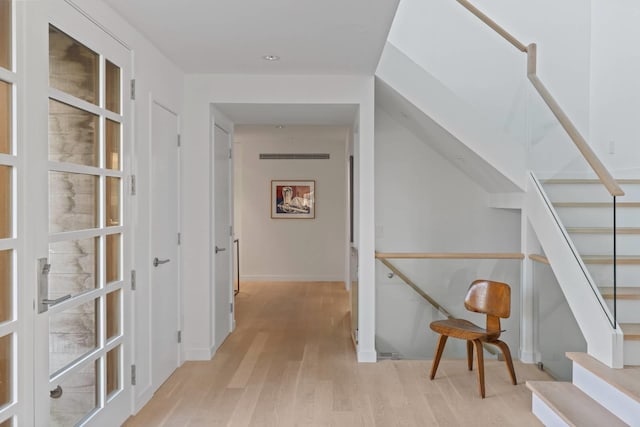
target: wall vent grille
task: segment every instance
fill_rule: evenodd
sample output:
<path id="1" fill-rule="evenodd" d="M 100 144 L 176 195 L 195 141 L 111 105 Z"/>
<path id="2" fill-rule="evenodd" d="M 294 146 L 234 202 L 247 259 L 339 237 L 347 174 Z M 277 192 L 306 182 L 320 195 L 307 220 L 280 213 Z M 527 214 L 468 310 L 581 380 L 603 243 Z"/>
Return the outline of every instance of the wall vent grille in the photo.
<path id="1" fill-rule="evenodd" d="M 258 157 L 262 160 L 323 160 L 330 159 L 330 155 L 327 153 L 261 153 Z"/>

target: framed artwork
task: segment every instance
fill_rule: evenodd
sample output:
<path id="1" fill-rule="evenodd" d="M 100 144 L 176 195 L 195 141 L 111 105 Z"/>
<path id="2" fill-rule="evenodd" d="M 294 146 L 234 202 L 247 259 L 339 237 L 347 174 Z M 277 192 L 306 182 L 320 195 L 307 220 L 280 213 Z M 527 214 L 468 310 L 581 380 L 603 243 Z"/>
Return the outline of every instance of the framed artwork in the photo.
<path id="1" fill-rule="evenodd" d="M 271 180 L 271 218 L 278 219 L 311 219 L 315 218 L 315 180 Z"/>

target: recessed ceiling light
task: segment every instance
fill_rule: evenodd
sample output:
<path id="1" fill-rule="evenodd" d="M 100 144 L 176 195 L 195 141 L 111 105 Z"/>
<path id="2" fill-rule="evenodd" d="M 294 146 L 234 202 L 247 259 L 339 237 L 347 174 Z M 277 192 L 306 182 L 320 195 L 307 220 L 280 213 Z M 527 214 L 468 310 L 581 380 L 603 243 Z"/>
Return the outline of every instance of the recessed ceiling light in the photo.
<path id="1" fill-rule="evenodd" d="M 279 56 L 275 55 L 264 55 L 263 58 L 264 60 L 269 61 L 277 61 L 281 58 Z"/>

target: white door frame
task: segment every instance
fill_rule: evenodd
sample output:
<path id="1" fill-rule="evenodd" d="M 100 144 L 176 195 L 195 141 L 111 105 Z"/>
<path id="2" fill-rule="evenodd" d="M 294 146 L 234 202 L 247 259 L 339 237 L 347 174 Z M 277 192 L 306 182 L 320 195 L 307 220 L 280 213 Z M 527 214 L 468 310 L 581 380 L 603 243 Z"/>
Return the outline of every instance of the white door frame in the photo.
<path id="1" fill-rule="evenodd" d="M 210 149 L 210 202 L 211 200 L 209 223 L 211 228 L 209 261 L 210 259 L 210 275 L 211 283 L 210 294 L 212 298 L 212 309 L 210 313 L 211 329 L 212 357 L 217 352 L 218 347 L 224 340 L 217 340 L 215 335 L 216 327 L 215 322 L 216 314 L 216 302 L 213 297 L 215 296 L 216 277 L 215 264 L 215 252 L 214 248 L 216 244 L 215 217 L 215 190 L 214 163 L 215 151 L 214 147 L 215 141 L 215 128 L 217 127 L 228 135 L 229 141 L 230 159 L 229 157 L 228 180 L 229 184 L 228 193 L 228 205 L 229 209 L 228 216 L 231 228 L 231 232 L 225 236 L 228 243 L 226 247 L 229 252 L 229 293 L 230 299 L 228 302 L 231 308 L 228 312 L 229 314 L 229 330 L 227 334 L 232 332 L 235 328 L 235 305 L 233 289 L 233 251 L 234 247 L 233 243 L 235 226 L 233 222 L 233 165 L 231 152 L 232 148 L 233 134 L 234 123 L 213 106 L 211 106 L 210 123 L 211 134 Z"/>

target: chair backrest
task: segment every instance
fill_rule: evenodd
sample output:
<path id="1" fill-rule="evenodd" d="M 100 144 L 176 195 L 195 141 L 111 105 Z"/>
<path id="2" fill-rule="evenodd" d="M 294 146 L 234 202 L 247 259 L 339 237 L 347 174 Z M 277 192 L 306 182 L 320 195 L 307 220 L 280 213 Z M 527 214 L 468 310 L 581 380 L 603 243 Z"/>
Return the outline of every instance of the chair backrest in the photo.
<path id="1" fill-rule="evenodd" d="M 504 283 L 485 280 L 476 280 L 470 286 L 465 299 L 464 304 L 466 309 L 473 312 L 484 313 L 490 316 L 495 316 L 501 318 L 508 318 L 510 315 L 510 286 Z"/>

